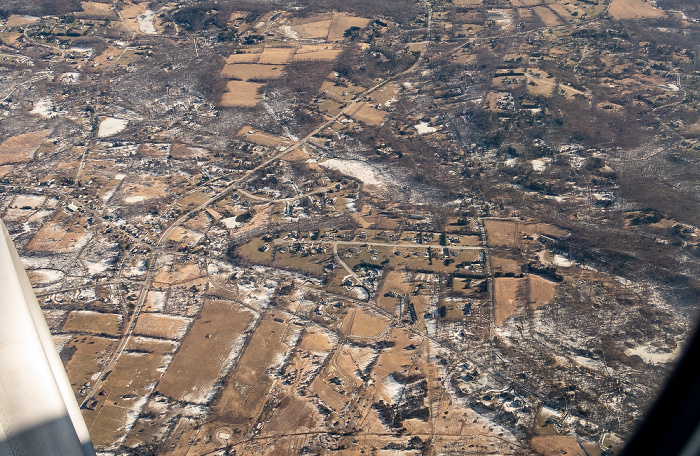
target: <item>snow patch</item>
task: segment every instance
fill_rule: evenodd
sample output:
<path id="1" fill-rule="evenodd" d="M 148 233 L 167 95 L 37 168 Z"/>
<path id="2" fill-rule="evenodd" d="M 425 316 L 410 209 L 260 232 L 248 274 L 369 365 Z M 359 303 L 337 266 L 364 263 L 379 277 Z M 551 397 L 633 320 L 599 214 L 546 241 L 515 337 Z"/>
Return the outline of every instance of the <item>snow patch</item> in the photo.
<path id="1" fill-rule="evenodd" d="M 663 364 L 673 361 L 681 354 L 681 347 L 679 343 L 672 352 L 663 352 L 650 344 L 645 344 L 634 348 L 629 348 L 625 350 L 625 354 L 629 356 L 637 355 L 644 360 L 645 363 L 654 365 Z"/>
<path id="2" fill-rule="evenodd" d="M 380 179 L 372 166 L 364 162 L 357 160 L 330 159 L 319 163 L 322 167 L 335 170 L 359 180 L 365 184 L 370 185 L 374 185 L 378 187 L 384 187 L 383 183 Z"/>
<path id="3" fill-rule="evenodd" d="M 437 130 L 437 128 L 430 126 L 428 122 L 421 122 L 413 126 L 414 127 L 420 135 L 431 133 L 438 131 Z"/>
<path id="4" fill-rule="evenodd" d="M 124 130 L 128 124 L 128 120 L 112 117 L 107 117 L 101 121 L 100 125 L 98 130 L 97 137 L 101 138 L 111 136 L 120 132 Z"/>
<path id="5" fill-rule="evenodd" d="M 55 110 L 53 102 L 48 98 L 42 98 L 34 104 L 33 108 L 30 112 L 30 114 L 37 114 L 42 117 L 47 118 L 52 118 L 66 113 L 62 111 Z"/>
<path id="6" fill-rule="evenodd" d="M 155 35 L 157 33 L 153 23 L 156 13 L 156 12 L 149 9 L 148 8 L 145 12 L 137 17 L 137 20 L 139 24 L 140 31 L 145 34 Z"/>
<path id="7" fill-rule="evenodd" d="M 148 198 L 145 197 L 147 196 L 139 195 L 137 196 L 133 196 L 125 198 L 124 201 L 127 203 L 135 203 L 140 202 Z"/>
<path id="8" fill-rule="evenodd" d="M 533 159 L 532 161 L 531 159 L 531 164 L 534 171 L 541 172 L 545 170 L 546 168 L 546 162 L 543 160 L 537 159 Z"/>

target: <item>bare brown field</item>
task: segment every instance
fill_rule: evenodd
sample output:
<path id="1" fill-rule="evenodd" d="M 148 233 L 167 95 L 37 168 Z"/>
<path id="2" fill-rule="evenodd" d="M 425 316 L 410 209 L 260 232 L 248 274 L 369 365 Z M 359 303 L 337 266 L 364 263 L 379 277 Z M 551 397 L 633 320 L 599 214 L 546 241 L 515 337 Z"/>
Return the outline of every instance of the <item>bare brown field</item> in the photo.
<path id="1" fill-rule="evenodd" d="M 458 7 L 470 7 L 479 6 L 483 4 L 483 0 L 453 0 L 453 4 Z"/>
<path id="2" fill-rule="evenodd" d="M 93 336 L 86 336 L 77 335 L 67 345 L 75 347 L 75 351 L 70 359 L 66 364 L 66 370 L 73 389 L 76 394 L 86 382 L 93 382 L 98 379 L 97 374 L 101 369 L 101 362 L 103 358 L 109 355 L 112 347 L 116 345 L 117 340 L 108 338 Z"/>
<path id="3" fill-rule="evenodd" d="M 118 20 L 118 15 L 111 9 L 112 5 L 107 3 L 103 3 L 87 1 L 81 2 L 81 4 L 83 11 L 75 13 L 76 17 L 94 17 L 107 19 L 114 20 Z"/>
<path id="4" fill-rule="evenodd" d="M 392 395 L 394 391 L 387 387 L 387 380 L 389 375 L 394 372 L 398 372 L 402 374 L 409 374 L 409 369 L 417 360 L 418 355 L 420 355 L 421 339 L 414 336 L 406 330 L 401 328 L 394 328 L 391 335 L 387 340 L 394 344 L 390 349 L 383 350 L 371 375 L 375 380 L 377 387 L 377 393 L 386 403 L 393 403 Z M 410 374 L 421 372 L 414 369 Z"/>
<path id="5" fill-rule="evenodd" d="M 399 297 L 386 296 L 391 293 L 401 297 L 410 291 L 410 285 L 404 281 L 404 274 L 399 270 L 390 270 L 387 274 L 383 282 L 382 287 L 377 295 L 377 305 L 387 311 L 393 313 L 395 313 L 400 302 Z"/>
<path id="6" fill-rule="evenodd" d="M 13 27 L 32 24 L 38 20 L 38 18 L 19 15 L 11 14 L 4 25 L 7 27 Z"/>
<path id="7" fill-rule="evenodd" d="M 633 19 L 646 18 L 667 17 L 664 11 L 653 6 L 652 3 L 642 0 L 612 0 L 609 5 L 608 12 L 614 19 Z"/>
<path id="8" fill-rule="evenodd" d="M 9 173 L 13 168 L 11 165 L 2 165 L 4 166 L 0 166 L 0 178 L 3 177 Z"/>
<path id="9" fill-rule="evenodd" d="M 299 350 L 310 353 L 310 354 L 323 355 L 327 354 L 332 348 L 331 340 L 325 332 L 313 326 L 308 326 L 300 344 L 299 345 Z"/>
<path id="10" fill-rule="evenodd" d="M 220 104 L 225 107 L 233 107 L 237 106 L 250 107 L 254 106 L 260 101 L 259 90 L 265 84 L 245 81 L 227 81 L 227 91 L 223 93 Z"/>
<path id="11" fill-rule="evenodd" d="M 328 114 L 330 116 L 335 116 L 341 112 L 345 105 L 331 99 L 327 99 L 317 105 L 320 112 Z"/>
<path id="12" fill-rule="evenodd" d="M 512 6 L 516 8 L 519 8 L 525 6 L 523 0 L 510 0 Z"/>
<path id="13" fill-rule="evenodd" d="M 334 83 L 326 80 L 322 84 L 320 90 L 321 93 L 326 93 L 326 95 L 335 100 L 342 103 L 350 101 L 354 96 L 363 92 L 366 88 L 356 85 L 343 85 Z"/>
<path id="14" fill-rule="evenodd" d="M 334 60 L 343 51 L 340 49 L 336 49 L 330 45 L 304 45 L 299 49 L 297 50 L 294 56 L 294 61 Z"/>
<path id="15" fill-rule="evenodd" d="M 153 280 L 156 287 L 159 284 L 173 285 L 185 283 L 207 275 L 207 271 L 202 268 L 198 265 L 194 263 L 187 263 L 185 264 L 176 264 L 162 267 L 158 271 L 154 279 Z"/>
<path id="16" fill-rule="evenodd" d="M 36 152 L 46 139 L 51 131 L 46 129 L 9 137 L 0 144 L 0 165 L 19 163 L 26 163 L 33 159 Z"/>
<path id="17" fill-rule="evenodd" d="M 359 121 L 369 125 L 378 125 L 382 123 L 386 120 L 386 113 L 377 109 L 366 102 L 359 102 L 347 111 L 347 115 Z"/>
<path id="18" fill-rule="evenodd" d="M 553 94 L 556 87 L 556 80 L 543 70 L 537 69 L 531 69 L 526 74 L 526 78 L 528 79 L 527 90 L 536 95 L 540 95 L 549 96 Z"/>
<path id="19" fill-rule="evenodd" d="M 189 147 L 179 143 L 174 143 L 171 148 L 170 155 L 174 158 L 178 159 L 201 158 L 207 157 L 211 155 L 210 151 L 206 149 L 202 148 L 193 147 Z"/>
<path id="20" fill-rule="evenodd" d="M 587 454 L 580 446 L 578 442 L 575 438 L 561 435 L 552 435 L 550 436 L 536 436 L 532 438 L 531 445 L 532 449 L 543 456 L 552 456 L 564 454 L 576 456 L 586 456 Z"/>
<path id="21" fill-rule="evenodd" d="M 142 156 L 148 157 L 152 157 L 165 158 L 170 154 L 171 146 L 167 144 L 143 143 L 138 146 L 138 154 Z"/>
<path id="22" fill-rule="evenodd" d="M 370 20 L 370 19 L 346 15 L 346 14 L 339 13 L 334 15 L 332 22 L 329 28 L 328 37 L 328 41 L 342 41 L 344 38 L 344 32 L 352 27 L 357 27 L 362 28 L 366 27 Z"/>
<path id="23" fill-rule="evenodd" d="M 261 52 L 245 52 L 241 53 L 231 54 L 226 60 L 227 64 L 252 63 L 257 63 L 261 55 Z"/>
<path id="24" fill-rule="evenodd" d="M 159 383 L 157 388 L 160 393 L 177 400 L 198 403 L 207 402 L 229 358 L 232 349 L 253 319 L 253 315 L 246 309 L 232 302 L 217 300 L 206 300 L 200 315 L 194 322 L 170 366 Z"/>
<path id="25" fill-rule="evenodd" d="M 570 21 L 573 17 L 569 11 L 560 3 L 551 3 L 547 5 L 549 6 L 548 7 L 557 14 L 563 19 L 567 21 Z"/>
<path id="26" fill-rule="evenodd" d="M 395 100 L 397 96 L 400 91 L 399 85 L 395 83 L 390 83 L 371 94 L 371 99 L 379 104 L 379 105 L 387 107 Z"/>
<path id="27" fill-rule="evenodd" d="M 275 65 L 286 64 L 293 58 L 296 48 L 286 48 L 265 47 L 262 53 L 258 62 L 260 64 L 270 64 Z"/>
<path id="28" fill-rule="evenodd" d="M 373 338 L 381 334 L 391 322 L 385 317 L 377 315 L 371 315 L 364 310 L 360 309 L 357 309 L 354 316 L 352 325 L 349 329 L 348 335 L 360 337 Z"/>
<path id="29" fill-rule="evenodd" d="M 168 361 L 175 346 L 175 342 L 155 340 L 135 341 L 136 346 L 127 346 L 127 351 L 121 355 L 116 365 L 103 385 L 103 395 L 96 396 L 98 402 L 93 410 L 83 409 L 83 416 L 89 429 L 92 440 L 98 446 L 111 444 L 123 435 L 126 431 L 126 425 L 129 420 L 128 415 L 130 410 L 136 410 L 138 406 L 138 400 L 151 392 L 155 383 L 162 374 L 161 370 Z"/>
<path id="30" fill-rule="evenodd" d="M 242 137 L 242 140 L 267 147 L 277 147 L 283 145 L 287 145 L 291 144 L 288 140 L 282 137 L 268 133 L 250 126 L 244 126 L 238 131 L 237 136 Z"/>
<path id="31" fill-rule="evenodd" d="M 327 20 L 322 20 L 298 25 L 293 28 L 302 38 L 315 39 L 327 39 L 330 28 L 332 22 L 332 18 Z"/>
<path id="32" fill-rule="evenodd" d="M 276 79 L 280 77 L 284 68 L 282 65 L 270 65 L 250 63 L 238 63 L 236 64 L 226 64 L 222 70 L 221 75 L 224 78 L 233 78 L 245 81 L 252 80 L 265 80 Z"/>
<path id="33" fill-rule="evenodd" d="M 494 291 L 495 325 L 502 325 L 506 319 L 512 315 L 518 307 L 525 305 L 529 305 L 532 309 L 536 309 L 553 301 L 556 293 L 556 283 L 538 276 L 529 274 L 522 278 L 500 277 L 494 278 Z"/>
<path id="34" fill-rule="evenodd" d="M 322 373 L 316 376 L 311 384 L 310 389 L 329 407 L 333 410 L 338 412 L 344 409 L 344 408 L 351 399 L 349 392 L 345 390 L 346 384 L 336 385 L 337 379 L 342 379 L 349 378 L 348 375 L 340 370 L 332 364 L 328 364 Z"/>
<path id="35" fill-rule="evenodd" d="M 63 332 L 71 332 L 95 334 L 100 334 L 110 336 L 117 336 L 120 332 L 120 328 L 122 319 L 121 315 L 95 312 L 91 311 L 71 311 L 62 328 Z"/>
<path id="36" fill-rule="evenodd" d="M 124 182 L 118 193 L 120 201 L 125 204 L 133 204 L 142 202 L 151 199 L 164 196 L 167 185 L 163 179 L 159 179 L 148 175 L 140 175 L 136 176 L 129 176 Z"/>
<path id="37" fill-rule="evenodd" d="M 516 220 L 504 220 L 488 219 L 484 221 L 485 228 L 488 235 L 488 242 L 490 246 L 520 246 L 523 242 L 523 235 L 535 236 L 540 235 L 545 235 L 559 237 L 565 236 L 567 232 L 557 227 L 547 224 L 529 223 Z"/>
<path id="38" fill-rule="evenodd" d="M 505 274 L 510 273 L 518 275 L 522 272 L 521 266 L 519 265 L 517 261 L 511 259 L 496 257 L 492 257 L 491 260 L 493 268 L 495 272 L 499 272 Z"/>
<path id="39" fill-rule="evenodd" d="M 265 425 L 264 430 L 269 433 L 288 434 L 307 432 L 313 429 L 317 429 L 323 420 L 314 404 L 307 398 L 301 398 L 296 396 L 291 392 L 277 397 L 278 402 L 273 415 L 269 422 Z"/>
<path id="40" fill-rule="evenodd" d="M 45 224 L 41 229 L 32 239 L 26 247 L 28 250 L 58 252 L 65 252 L 72 251 L 83 245 L 89 235 L 89 231 L 84 227 L 87 219 L 76 215 L 68 216 L 63 213 L 59 213 L 53 220 Z"/>
<path id="41" fill-rule="evenodd" d="M 535 309 L 543 305 L 550 303 L 554 300 L 556 292 L 556 283 L 545 278 L 535 275 L 528 275 L 530 292 L 529 301 L 530 305 Z"/>
<path id="42" fill-rule="evenodd" d="M 251 426 L 267 399 L 267 394 L 273 382 L 273 378 L 268 375 L 267 370 L 272 364 L 286 349 L 286 323 L 275 320 L 275 313 L 265 316 L 251 337 L 241 357 L 235 370 L 225 379 L 225 386 L 216 405 L 216 414 L 224 421 L 233 425 L 246 432 Z"/>
<path id="43" fill-rule="evenodd" d="M 135 334 L 162 339 L 169 339 L 176 340 L 183 336 L 191 319 L 184 317 L 153 313 L 141 313 L 134 330 Z"/>
<path id="44" fill-rule="evenodd" d="M 99 55 L 94 58 L 93 61 L 92 67 L 98 67 L 108 65 L 110 64 L 112 60 L 121 54 L 122 51 L 123 50 L 113 46 L 110 46 L 106 49 Z"/>
<path id="45" fill-rule="evenodd" d="M 499 326 L 508 318 L 513 314 L 520 304 L 526 303 L 525 288 L 525 281 L 528 279 L 520 278 L 498 277 L 494 279 L 494 292 L 495 324 Z"/>
<path id="46" fill-rule="evenodd" d="M 544 6 L 535 6 L 533 9 L 539 18 L 543 21 L 546 26 L 556 26 L 564 24 L 559 18 L 553 11 L 548 8 Z"/>

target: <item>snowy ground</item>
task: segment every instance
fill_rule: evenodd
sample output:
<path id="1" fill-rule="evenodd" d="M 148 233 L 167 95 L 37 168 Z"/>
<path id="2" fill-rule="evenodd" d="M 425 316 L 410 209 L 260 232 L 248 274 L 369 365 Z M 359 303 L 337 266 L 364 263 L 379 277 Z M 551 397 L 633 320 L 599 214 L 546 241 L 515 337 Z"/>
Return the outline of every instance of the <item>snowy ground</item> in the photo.
<path id="1" fill-rule="evenodd" d="M 100 123 L 97 136 L 101 138 L 111 136 L 120 132 L 124 130 L 128 124 L 128 120 L 111 117 L 107 117 Z"/>

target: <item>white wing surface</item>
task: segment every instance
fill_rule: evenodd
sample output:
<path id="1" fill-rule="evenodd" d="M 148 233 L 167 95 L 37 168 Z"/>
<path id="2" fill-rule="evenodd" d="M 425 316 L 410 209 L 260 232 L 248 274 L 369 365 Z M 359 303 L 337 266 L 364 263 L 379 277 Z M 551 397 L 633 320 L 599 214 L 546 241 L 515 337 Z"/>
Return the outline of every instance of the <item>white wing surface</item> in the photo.
<path id="1" fill-rule="evenodd" d="M 4 224 L 0 220 L 0 456 L 50 456 L 95 455 L 89 434 L 63 366 L 26 273 Z"/>

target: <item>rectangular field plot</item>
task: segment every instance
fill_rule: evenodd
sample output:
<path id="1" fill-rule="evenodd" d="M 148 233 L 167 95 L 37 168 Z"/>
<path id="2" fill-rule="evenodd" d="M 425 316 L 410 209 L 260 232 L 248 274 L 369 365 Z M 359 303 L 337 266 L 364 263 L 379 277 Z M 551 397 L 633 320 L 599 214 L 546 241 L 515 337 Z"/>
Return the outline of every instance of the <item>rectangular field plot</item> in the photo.
<path id="1" fill-rule="evenodd" d="M 89 429 L 93 442 L 97 445 L 107 445 L 113 442 L 126 432 L 134 422 L 143 404 L 141 398 L 149 394 L 152 390 L 155 383 L 162 374 L 162 370 L 170 359 L 171 353 L 175 346 L 175 342 L 135 338 L 127 347 L 127 351 L 121 355 L 115 367 L 109 375 L 103 386 L 102 394 L 95 396 L 97 403 L 89 404 L 89 408 L 83 410 L 83 416 Z"/>
<path id="2" fill-rule="evenodd" d="M 286 331 L 287 324 L 280 318 L 275 318 L 273 313 L 263 319 L 248 343 L 238 363 L 236 370 L 226 379 L 225 386 L 216 407 L 216 413 L 222 420 L 239 427 L 245 432 L 253 422 L 261 410 L 267 399 L 267 394 L 273 382 L 273 378 L 266 372 L 288 349 L 286 342 L 290 335 Z"/>
<path id="3" fill-rule="evenodd" d="M 253 319 L 252 312 L 230 301 L 206 300 L 200 316 L 193 324 L 167 371 L 163 376 L 157 388 L 160 393 L 179 401 L 203 403 L 208 400 L 237 343 L 242 343 L 243 334 Z"/>
<path id="4" fill-rule="evenodd" d="M 69 359 L 65 366 L 68 376 L 76 396 L 85 383 L 94 383 L 98 378 L 103 359 L 111 353 L 111 348 L 117 343 L 116 339 L 93 336 L 75 336 L 64 348 L 64 352 L 67 351 L 67 355 L 64 353 L 64 359 L 68 355 Z"/>
<path id="5" fill-rule="evenodd" d="M 243 81 L 228 81 L 226 91 L 222 96 L 220 104 L 225 107 L 232 107 L 237 106 L 250 107 L 254 106 L 259 102 L 260 98 L 258 94 L 259 89 L 265 84 L 260 83 Z"/>
<path id="6" fill-rule="evenodd" d="M 223 69 L 221 75 L 224 78 L 240 79 L 244 81 L 253 80 L 263 80 L 276 79 L 280 77 L 284 68 L 283 66 L 277 65 L 269 65 L 249 63 L 238 63 L 234 64 L 226 64 Z"/>
<path id="7" fill-rule="evenodd" d="M 72 311 L 69 315 L 63 326 L 63 332 L 71 332 L 95 334 L 102 334 L 110 336 L 118 336 L 122 320 L 122 315 L 95 312 L 93 311 Z"/>
<path id="8" fill-rule="evenodd" d="M 138 319 L 134 332 L 136 334 L 153 337 L 161 339 L 178 339 L 184 334 L 191 319 L 183 317 L 152 313 L 141 313 Z"/>

